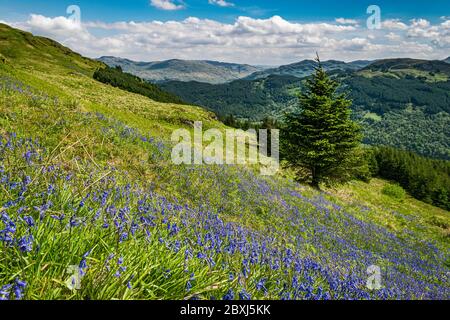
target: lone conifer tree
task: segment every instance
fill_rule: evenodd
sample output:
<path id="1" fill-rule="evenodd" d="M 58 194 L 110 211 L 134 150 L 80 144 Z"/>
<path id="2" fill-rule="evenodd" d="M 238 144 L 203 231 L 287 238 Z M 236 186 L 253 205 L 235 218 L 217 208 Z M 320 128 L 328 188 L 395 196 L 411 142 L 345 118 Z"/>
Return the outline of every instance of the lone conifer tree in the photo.
<path id="1" fill-rule="evenodd" d="M 299 178 L 308 181 L 313 187 L 318 188 L 320 183 L 324 182 L 328 184 L 335 182 L 343 182 L 348 180 L 352 177 L 354 169 L 360 167 L 362 163 L 358 154 L 359 147 L 362 137 L 360 127 L 350 119 L 350 107 L 352 103 L 345 93 L 337 93 L 339 83 L 329 77 L 322 66 L 319 57 L 316 58 L 318 64 L 312 77 L 306 81 L 305 91 L 300 95 L 300 103 L 297 110 L 287 115 L 282 134 L 284 138 L 282 140 L 285 158 L 291 167 L 295 168 Z"/>

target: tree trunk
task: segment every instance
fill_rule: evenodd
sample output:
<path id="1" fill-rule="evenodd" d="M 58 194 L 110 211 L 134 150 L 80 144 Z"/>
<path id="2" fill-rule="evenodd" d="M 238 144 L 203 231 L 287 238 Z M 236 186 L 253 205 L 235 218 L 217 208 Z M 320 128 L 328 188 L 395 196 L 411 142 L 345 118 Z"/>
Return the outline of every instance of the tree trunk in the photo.
<path id="1" fill-rule="evenodd" d="M 310 185 L 315 189 L 319 190 L 320 191 L 319 181 L 316 170 L 317 169 L 313 168 L 312 173 L 312 181 Z"/>
<path id="2" fill-rule="evenodd" d="M 315 189 L 320 191 L 321 190 L 319 184 L 320 183 L 316 180 L 313 180 L 310 185 Z"/>

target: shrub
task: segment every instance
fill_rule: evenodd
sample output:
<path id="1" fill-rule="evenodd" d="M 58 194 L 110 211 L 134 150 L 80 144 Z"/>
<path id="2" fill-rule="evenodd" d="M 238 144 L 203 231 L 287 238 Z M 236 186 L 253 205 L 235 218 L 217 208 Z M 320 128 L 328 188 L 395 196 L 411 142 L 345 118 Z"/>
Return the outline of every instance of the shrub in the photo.
<path id="1" fill-rule="evenodd" d="M 399 200 L 403 200 L 405 198 L 406 194 L 405 190 L 399 185 L 395 184 L 389 184 L 385 186 L 384 186 L 382 190 L 382 192 L 383 194 L 395 199 Z"/>

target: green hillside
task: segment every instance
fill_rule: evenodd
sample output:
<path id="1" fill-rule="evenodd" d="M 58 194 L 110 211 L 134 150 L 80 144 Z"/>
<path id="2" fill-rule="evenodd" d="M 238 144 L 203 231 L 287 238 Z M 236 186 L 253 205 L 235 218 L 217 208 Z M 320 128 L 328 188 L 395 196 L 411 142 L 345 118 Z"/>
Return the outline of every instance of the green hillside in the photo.
<path id="1" fill-rule="evenodd" d="M 442 81 L 446 81 L 450 75 L 450 68 L 449 64 L 443 61 L 435 60 L 434 61 L 403 58 L 404 59 L 388 59 L 375 61 L 361 70 L 361 72 L 367 71 L 387 73 L 399 77 L 410 75 L 417 77 L 423 77 L 429 80 Z"/>
<path id="2" fill-rule="evenodd" d="M 0 299 L 344 299 L 444 299 L 450 295 L 449 277 L 450 213 L 408 197 L 400 199 L 382 193 L 387 181 L 375 179 L 368 183 L 356 181 L 344 187 L 320 192 L 294 182 L 288 170 L 266 178 L 249 166 L 176 166 L 170 160 L 171 147 L 170 134 L 174 128 L 192 129 L 194 121 L 202 121 L 204 128 L 225 128 L 212 113 L 198 107 L 160 102 L 93 80 L 93 73 L 101 65 L 53 42 L 1 25 L 0 32 L 0 237 Z M 382 286 L 378 291 L 366 288 L 367 270 L 372 264 L 382 269 Z M 79 268 L 80 290 L 69 290 L 75 286 L 68 272 L 70 265 Z"/>
<path id="3" fill-rule="evenodd" d="M 30 33 L 15 29 L 13 29 L 6 25 L 0 23 L 0 37 L 1 59 L 3 64 L 19 66 L 29 70 L 47 71 L 52 69 L 52 73 L 63 72 L 67 72 L 80 73 L 88 75 L 92 74 L 97 68 L 104 66 L 103 63 L 94 61 L 83 57 L 58 43 L 50 39 L 42 37 L 34 36 Z"/>

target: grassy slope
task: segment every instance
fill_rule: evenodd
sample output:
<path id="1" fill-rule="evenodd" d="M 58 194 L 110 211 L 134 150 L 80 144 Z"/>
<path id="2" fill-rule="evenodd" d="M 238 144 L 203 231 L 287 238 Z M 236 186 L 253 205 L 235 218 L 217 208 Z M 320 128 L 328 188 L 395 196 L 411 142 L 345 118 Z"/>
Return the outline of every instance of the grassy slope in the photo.
<path id="1" fill-rule="evenodd" d="M 0 285 L 13 284 L 17 277 L 27 282 L 25 298 L 139 298 L 188 298 L 194 295 L 202 298 L 221 297 L 232 291 L 235 298 L 244 298 L 247 292 L 254 298 L 435 298 L 448 296 L 449 289 L 447 281 L 450 216 L 447 212 L 408 198 L 401 204 L 380 194 L 383 181 L 375 180 L 368 184 L 356 182 L 344 188 L 320 193 L 279 176 L 263 178 L 246 168 L 211 166 L 201 167 L 175 166 L 170 163 L 168 138 L 173 128 L 188 127 L 193 120 L 202 120 L 205 127 L 222 127 L 210 113 L 195 107 L 157 103 L 139 95 L 131 94 L 94 81 L 89 76 L 98 65 L 50 42 L 0 25 L 0 52 L 7 62 L 0 64 L 1 91 L 0 95 L 1 175 L 0 211 L 2 215 L 0 230 L 13 221 L 17 227 L 10 245 L 1 246 Z M 68 264 L 87 264 L 80 291 L 71 292 L 64 284 Z M 371 263 L 383 267 L 384 290 L 372 292 L 365 288 L 366 270 Z M 33 250 L 24 250 L 19 241 L 30 234 L 34 237 Z M 9 132 L 16 132 L 19 137 L 39 138 L 40 144 L 23 143 Z M 24 220 L 25 215 L 34 217 L 35 226 L 29 228 Z M 150 219 L 152 223 L 142 222 L 143 217 Z M 60 224 L 55 218 L 64 216 Z M 58 170 L 49 170 L 53 164 Z"/>

